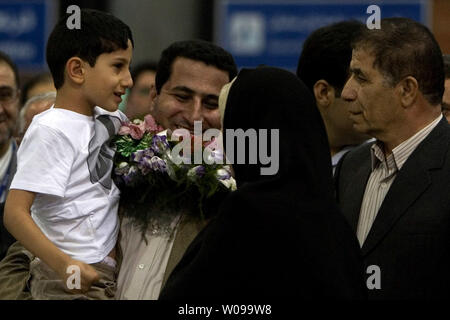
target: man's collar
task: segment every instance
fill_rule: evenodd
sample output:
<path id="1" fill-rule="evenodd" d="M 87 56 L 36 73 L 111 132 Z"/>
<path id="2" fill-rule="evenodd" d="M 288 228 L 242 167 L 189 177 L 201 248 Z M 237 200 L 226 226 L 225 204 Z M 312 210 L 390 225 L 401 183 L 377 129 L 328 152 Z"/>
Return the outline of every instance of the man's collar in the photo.
<path id="1" fill-rule="evenodd" d="M 394 168 L 391 166 L 395 166 L 397 170 L 400 170 L 406 161 L 413 152 L 417 147 L 431 132 L 443 118 L 442 113 L 439 116 L 426 126 L 422 129 L 406 140 L 397 146 L 392 150 L 392 161 L 390 155 L 386 156 L 384 149 L 384 144 L 381 140 L 376 140 L 376 143 L 372 145 L 371 149 L 372 171 L 376 168 L 377 165 L 381 162 L 387 161 L 388 168 Z"/>

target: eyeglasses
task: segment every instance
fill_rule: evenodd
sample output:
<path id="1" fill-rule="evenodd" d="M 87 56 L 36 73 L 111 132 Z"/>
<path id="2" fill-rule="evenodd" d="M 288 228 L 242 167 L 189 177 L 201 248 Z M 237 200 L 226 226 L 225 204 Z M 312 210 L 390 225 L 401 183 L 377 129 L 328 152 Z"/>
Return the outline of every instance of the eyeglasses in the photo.
<path id="1" fill-rule="evenodd" d="M 0 88 L 0 103 L 3 104 L 8 104 L 15 100 L 17 97 L 17 90 L 7 86 L 3 86 L 1 87 Z"/>

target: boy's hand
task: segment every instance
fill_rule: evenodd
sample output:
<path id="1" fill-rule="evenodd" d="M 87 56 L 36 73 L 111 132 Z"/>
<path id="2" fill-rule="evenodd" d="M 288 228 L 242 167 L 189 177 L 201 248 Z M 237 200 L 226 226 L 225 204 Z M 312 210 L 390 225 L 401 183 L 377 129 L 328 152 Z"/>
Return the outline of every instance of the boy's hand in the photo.
<path id="1" fill-rule="evenodd" d="M 100 278 L 96 270 L 91 266 L 78 260 L 70 259 L 66 265 L 66 267 L 62 276 L 64 287 L 66 291 L 73 293 L 84 293 L 88 291 L 93 283 L 97 282 Z"/>

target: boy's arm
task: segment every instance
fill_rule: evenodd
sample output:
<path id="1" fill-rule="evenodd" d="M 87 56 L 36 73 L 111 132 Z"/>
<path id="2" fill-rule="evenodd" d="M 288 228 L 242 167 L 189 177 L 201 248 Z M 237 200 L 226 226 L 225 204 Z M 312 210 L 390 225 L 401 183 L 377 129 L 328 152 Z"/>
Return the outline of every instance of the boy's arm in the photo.
<path id="1" fill-rule="evenodd" d="M 30 214 L 30 209 L 35 197 L 35 193 L 22 190 L 10 189 L 5 206 L 4 215 L 4 225 L 8 230 L 22 245 L 39 258 L 56 272 L 63 280 L 66 285 L 67 278 L 72 274 L 67 274 L 67 268 L 72 265 L 77 265 L 80 269 L 81 287 L 81 291 L 84 292 L 88 290 L 93 282 L 99 279 L 98 273 L 93 267 L 80 261 L 73 259 L 58 248 L 47 238 L 33 220 Z"/>

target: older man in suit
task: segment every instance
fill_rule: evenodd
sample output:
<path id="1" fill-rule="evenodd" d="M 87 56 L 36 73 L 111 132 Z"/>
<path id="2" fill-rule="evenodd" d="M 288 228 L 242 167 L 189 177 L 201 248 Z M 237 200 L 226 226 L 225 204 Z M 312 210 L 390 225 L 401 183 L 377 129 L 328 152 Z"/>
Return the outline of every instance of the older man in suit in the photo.
<path id="1" fill-rule="evenodd" d="M 16 154 L 17 147 L 13 138 L 13 134 L 16 127 L 18 115 L 20 94 L 18 73 L 17 68 L 10 58 L 0 51 L 0 260 L 4 257 L 9 246 L 15 241 L 5 228 L 3 224 L 3 211 L 6 198 L 12 178 L 16 170 L 16 165 L 17 161 Z"/>
<path id="2" fill-rule="evenodd" d="M 341 161 L 336 172 L 337 197 L 343 211 L 357 235 L 368 272 L 369 299 L 425 299 L 448 298 L 450 294 L 450 196 L 450 127 L 441 113 L 441 103 L 444 90 L 444 73 L 442 54 L 436 40 L 426 27 L 414 21 L 404 18 L 388 18 L 381 21 L 381 29 L 365 30 L 354 43 L 350 71 L 351 75 L 342 92 L 342 97 L 349 102 L 349 112 L 355 129 L 376 137 L 376 143 L 363 145 L 348 153 Z"/>

